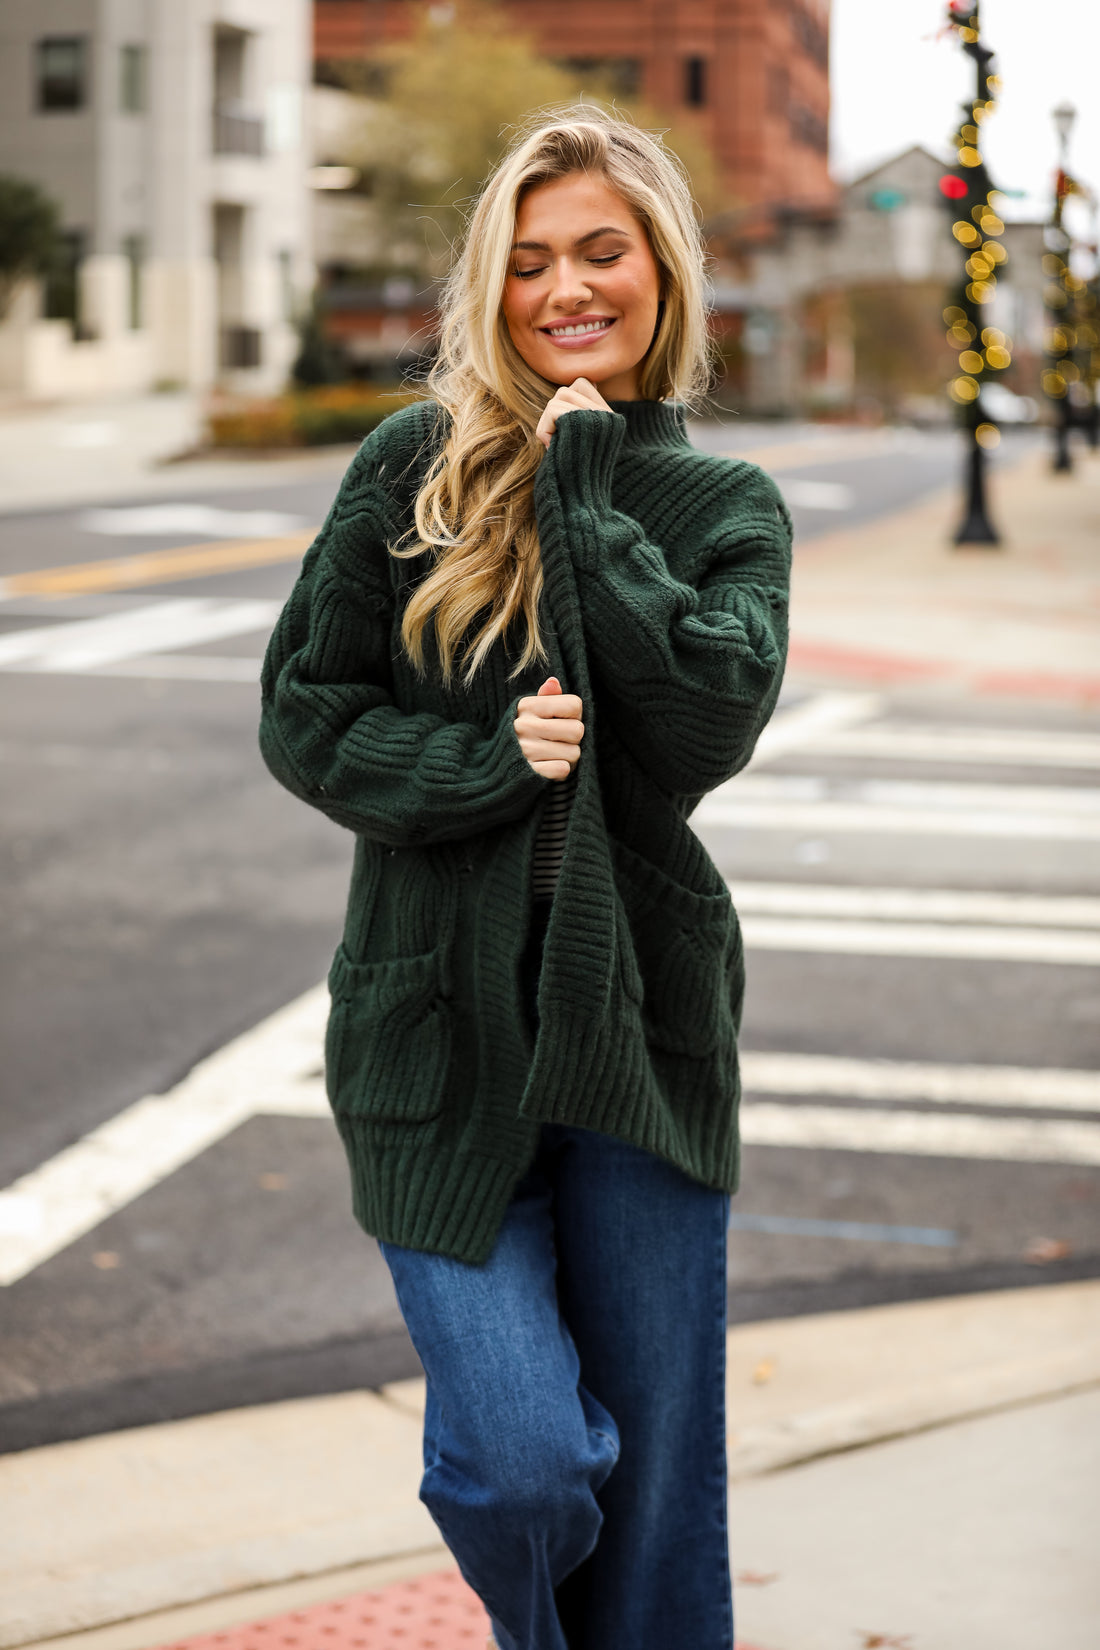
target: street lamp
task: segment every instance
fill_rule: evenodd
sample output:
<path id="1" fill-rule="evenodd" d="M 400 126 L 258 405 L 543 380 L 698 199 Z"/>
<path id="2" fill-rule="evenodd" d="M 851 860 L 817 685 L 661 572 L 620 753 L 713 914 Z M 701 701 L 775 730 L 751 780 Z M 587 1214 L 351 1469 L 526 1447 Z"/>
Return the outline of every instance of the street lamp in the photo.
<path id="1" fill-rule="evenodd" d="M 1067 102 L 1056 107 L 1052 112 L 1052 116 L 1060 144 L 1060 157 L 1064 165 L 1068 147 L 1069 141 L 1077 114 L 1075 106 Z"/>
<path id="2" fill-rule="evenodd" d="M 992 203 L 993 190 L 980 149 L 980 128 L 993 111 L 1000 78 L 990 73 L 993 53 L 981 43 L 978 0 L 947 0 L 947 27 L 956 35 L 977 69 L 975 99 L 962 105 L 963 119 L 954 138 L 956 162 L 940 180 L 940 190 L 953 219 L 952 232 L 965 254 L 964 274 L 952 302 L 943 312 L 948 341 L 958 352 L 958 371 L 949 388 L 966 435 L 966 497 L 964 518 L 954 536 L 954 544 L 997 545 L 1000 538 L 989 518 L 986 500 L 986 452 L 999 444 L 1000 432 L 984 411 L 981 395 L 988 374 L 1001 371 L 1011 363 L 1011 340 L 987 322 L 987 314 L 997 286 L 997 271 L 1007 256 L 1001 241 L 1005 227 Z"/>

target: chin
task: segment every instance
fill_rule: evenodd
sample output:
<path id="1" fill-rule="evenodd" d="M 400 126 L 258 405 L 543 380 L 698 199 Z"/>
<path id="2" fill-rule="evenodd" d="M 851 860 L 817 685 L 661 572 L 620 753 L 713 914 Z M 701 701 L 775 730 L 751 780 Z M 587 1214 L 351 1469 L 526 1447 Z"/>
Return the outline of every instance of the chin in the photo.
<path id="1" fill-rule="evenodd" d="M 554 360 L 535 368 L 543 378 L 559 387 L 564 387 L 583 377 L 598 388 L 601 382 L 619 377 L 628 372 L 635 363 L 622 363 L 613 360 L 609 362 L 596 359 L 586 362 L 580 359 Z"/>

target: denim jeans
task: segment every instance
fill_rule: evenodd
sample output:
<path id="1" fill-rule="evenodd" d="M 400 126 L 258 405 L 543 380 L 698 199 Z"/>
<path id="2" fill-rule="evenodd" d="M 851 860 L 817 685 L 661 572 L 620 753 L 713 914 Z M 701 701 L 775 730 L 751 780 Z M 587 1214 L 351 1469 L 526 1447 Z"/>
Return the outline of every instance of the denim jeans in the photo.
<path id="1" fill-rule="evenodd" d="M 518 1184 L 488 1261 L 481 1267 L 383 1242 L 401 1310 L 427 1375 L 421 1496 L 467 1580 L 488 1611 L 501 1650 L 733 1650 L 732 1594 L 728 1555 L 724 1385 L 728 1194 L 702 1186 L 653 1154 L 608 1136 L 566 1125 L 545 1124 L 534 1160 Z"/>

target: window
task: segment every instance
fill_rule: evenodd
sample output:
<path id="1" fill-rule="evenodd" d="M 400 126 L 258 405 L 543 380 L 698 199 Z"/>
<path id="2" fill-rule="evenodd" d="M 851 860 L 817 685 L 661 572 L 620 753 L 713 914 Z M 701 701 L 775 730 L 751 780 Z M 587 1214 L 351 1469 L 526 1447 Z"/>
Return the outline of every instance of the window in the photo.
<path id="1" fill-rule="evenodd" d="M 131 330 L 140 330 L 143 324 L 143 269 L 145 258 L 145 238 L 138 233 L 123 238 L 122 249 L 128 265 L 128 323 Z"/>
<path id="2" fill-rule="evenodd" d="M 44 314 L 47 319 L 66 320 L 72 324 L 74 336 L 80 332 L 79 295 L 79 273 L 85 250 L 85 233 L 80 230 L 70 230 L 62 233 L 56 258 L 46 277 L 44 289 Z"/>
<path id="3" fill-rule="evenodd" d="M 120 109 L 127 113 L 140 113 L 146 109 L 146 48 L 140 44 L 126 44 L 120 48 Z"/>
<path id="4" fill-rule="evenodd" d="M 789 117 L 791 136 L 795 142 L 814 149 L 823 155 L 828 153 L 828 128 L 826 120 L 801 104 L 795 103 L 791 105 Z"/>
<path id="5" fill-rule="evenodd" d="M 604 89 L 612 95 L 630 97 L 638 93 L 641 81 L 641 64 L 638 59 L 626 57 L 570 57 L 555 60 L 565 70 L 583 81 L 588 81 L 596 88 Z"/>
<path id="6" fill-rule="evenodd" d="M 690 56 L 685 61 L 684 101 L 690 107 L 703 107 L 706 103 L 706 60 L 699 56 Z"/>
<path id="7" fill-rule="evenodd" d="M 84 107 L 86 101 L 87 59 L 86 41 L 84 37 L 56 37 L 39 40 L 36 49 L 37 106 L 39 110 L 75 110 Z"/>

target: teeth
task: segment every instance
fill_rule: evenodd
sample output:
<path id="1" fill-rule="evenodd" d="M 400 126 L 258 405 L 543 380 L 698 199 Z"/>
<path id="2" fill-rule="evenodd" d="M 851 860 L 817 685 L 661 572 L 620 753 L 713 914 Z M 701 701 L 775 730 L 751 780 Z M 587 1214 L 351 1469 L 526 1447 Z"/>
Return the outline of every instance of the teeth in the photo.
<path id="1" fill-rule="evenodd" d="M 566 337 L 606 330 L 611 323 L 604 321 L 575 325 L 568 325 L 564 327 L 557 326 L 546 329 L 557 337 Z"/>

